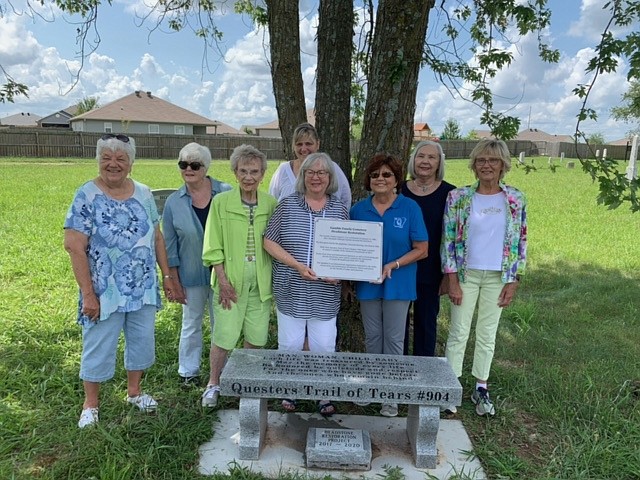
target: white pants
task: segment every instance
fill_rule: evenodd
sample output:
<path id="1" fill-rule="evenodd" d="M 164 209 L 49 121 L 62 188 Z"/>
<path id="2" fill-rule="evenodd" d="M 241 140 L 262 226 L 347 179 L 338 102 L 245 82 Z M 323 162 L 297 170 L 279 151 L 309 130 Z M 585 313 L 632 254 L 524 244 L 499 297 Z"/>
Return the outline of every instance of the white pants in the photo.
<path id="1" fill-rule="evenodd" d="M 285 314 L 276 309 L 278 325 L 278 336 L 279 350 L 299 351 L 303 349 L 305 333 L 308 337 L 310 351 L 323 352 L 334 352 L 335 350 L 337 332 L 336 323 L 336 317 L 326 320 L 318 320 L 314 319 L 308 320 L 295 318 Z"/>
<path id="2" fill-rule="evenodd" d="M 200 371 L 200 367 L 202 352 L 203 334 L 202 330 L 205 308 L 208 307 L 212 335 L 213 333 L 214 315 L 213 310 L 213 293 L 210 286 L 198 286 L 196 287 L 185 287 L 187 304 L 182 306 L 183 311 L 182 326 L 179 344 L 179 367 L 178 372 L 180 376 L 186 377 L 197 376 Z"/>

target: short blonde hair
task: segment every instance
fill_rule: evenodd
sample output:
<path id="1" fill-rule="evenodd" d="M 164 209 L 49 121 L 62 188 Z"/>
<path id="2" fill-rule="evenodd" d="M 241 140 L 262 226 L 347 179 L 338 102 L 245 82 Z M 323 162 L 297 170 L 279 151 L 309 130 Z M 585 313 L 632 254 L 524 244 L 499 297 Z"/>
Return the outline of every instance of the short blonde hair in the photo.
<path id="1" fill-rule="evenodd" d="M 504 141 L 497 139 L 484 139 L 479 141 L 470 154 L 469 168 L 475 173 L 475 163 L 478 156 L 489 155 L 495 157 L 500 158 L 503 164 L 500 174 L 500 180 L 502 180 L 507 172 L 511 170 L 511 158 L 510 153 L 506 144 Z"/>

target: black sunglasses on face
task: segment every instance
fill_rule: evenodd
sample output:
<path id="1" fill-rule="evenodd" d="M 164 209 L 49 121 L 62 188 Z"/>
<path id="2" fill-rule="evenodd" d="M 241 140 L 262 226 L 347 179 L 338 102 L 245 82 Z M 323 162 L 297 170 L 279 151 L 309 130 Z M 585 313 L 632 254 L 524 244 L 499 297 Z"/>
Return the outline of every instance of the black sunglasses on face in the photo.
<path id="1" fill-rule="evenodd" d="M 129 143 L 130 140 L 128 136 L 122 134 L 118 134 L 108 133 L 109 134 L 105 134 L 100 138 L 105 141 L 114 138 L 125 143 Z"/>
<path id="2" fill-rule="evenodd" d="M 381 172 L 383 173 L 377 172 L 373 172 L 369 175 L 371 179 L 376 179 L 380 176 L 382 176 L 384 178 L 389 178 L 395 175 L 391 172 Z"/>
<path id="3" fill-rule="evenodd" d="M 196 162 L 189 163 L 189 162 L 184 161 L 180 161 L 179 160 L 178 165 L 181 170 L 186 170 L 188 166 L 189 168 L 190 166 L 193 171 L 198 171 L 200 168 L 204 166 L 203 164 Z"/>

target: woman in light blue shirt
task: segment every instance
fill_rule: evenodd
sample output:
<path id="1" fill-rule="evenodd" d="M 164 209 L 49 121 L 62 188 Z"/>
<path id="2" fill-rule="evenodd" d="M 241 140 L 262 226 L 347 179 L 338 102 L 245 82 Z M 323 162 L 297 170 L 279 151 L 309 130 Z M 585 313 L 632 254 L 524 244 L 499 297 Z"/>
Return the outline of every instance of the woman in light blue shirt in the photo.
<path id="1" fill-rule="evenodd" d="M 232 186 L 209 177 L 207 172 L 211 162 L 211 155 L 208 148 L 194 142 L 186 145 L 179 153 L 178 166 L 184 182 L 183 186 L 167 198 L 163 213 L 163 228 L 171 276 L 179 282 L 181 288 L 171 294 L 171 299 L 183 304 L 182 328 L 179 344 L 179 365 L 178 370 L 180 381 L 186 385 L 198 385 L 202 350 L 202 324 L 205 310 L 208 306 L 212 332 L 214 319 L 209 269 L 203 266 L 202 255 L 204 230 L 213 196 L 223 191 L 230 190 Z"/>

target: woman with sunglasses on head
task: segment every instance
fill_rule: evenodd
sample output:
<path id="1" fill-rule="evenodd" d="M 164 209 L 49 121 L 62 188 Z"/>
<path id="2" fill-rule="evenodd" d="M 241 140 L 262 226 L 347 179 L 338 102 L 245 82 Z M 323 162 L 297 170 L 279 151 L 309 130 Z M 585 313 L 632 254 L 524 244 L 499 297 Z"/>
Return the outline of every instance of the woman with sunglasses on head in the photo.
<path id="1" fill-rule="evenodd" d="M 383 263 L 380 283 L 356 282 L 356 296 L 360 302 L 360 307 L 365 333 L 365 342 L 367 353 L 396 355 L 403 355 L 406 317 L 410 302 L 416 299 L 416 262 L 427 256 L 428 242 L 428 235 L 420 209 L 416 202 L 399 193 L 404 178 L 402 164 L 396 157 L 386 153 L 378 153 L 372 158 L 365 172 L 364 185 L 367 191 L 371 191 L 372 195 L 354 205 L 351 209 L 350 218 L 353 220 L 383 222 L 383 233 L 382 246 Z M 398 403 L 384 403 L 380 412 L 384 416 L 398 416 Z"/>
<path id="2" fill-rule="evenodd" d="M 251 145 L 240 145 L 233 150 L 230 160 L 232 170 L 238 182 L 238 187 L 218 195 L 214 200 L 205 232 L 202 256 L 204 264 L 212 266 L 214 271 L 212 282 L 216 320 L 210 350 L 210 374 L 208 383 L 201 399 L 202 407 L 216 408 L 220 391 L 220 376 L 229 351 L 236 347 L 242 335 L 244 348 L 262 348 L 267 342 L 272 296 L 272 260 L 263 247 L 262 239 L 268 222 L 277 204 L 276 198 L 258 190 L 267 168 L 266 155 Z"/>
<path id="3" fill-rule="evenodd" d="M 212 200 L 217 194 L 232 189 L 230 185 L 210 177 L 207 173 L 211 163 L 211 155 L 208 148 L 192 141 L 179 151 L 178 165 L 184 184 L 167 198 L 163 213 L 163 229 L 171 274 L 181 286 L 178 290 L 172 291 L 170 299 L 182 303 L 182 325 L 179 343 L 178 370 L 181 384 L 185 386 L 198 386 L 203 343 L 203 324 L 204 312 L 208 308 L 211 328 L 213 332 L 214 318 L 212 294 L 210 283 L 210 269 L 203 265 L 202 260 L 203 237 Z"/>
<path id="4" fill-rule="evenodd" d="M 287 162 L 280 164 L 271 179 L 269 187 L 269 193 L 279 201 L 295 192 L 296 180 L 303 162 L 309 154 L 318 152 L 320 145 L 320 141 L 315 127 L 308 123 L 302 123 L 295 128 L 292 140 L 292 148 L 295 154 L 296 158 Z M 351 190 L 347 177 L 341 169 L 338 164 L 332 161 L 336 177 L 338 188 L 335 194 L 348 208 L 351 206 Z"/>
<path id="5" fill-rule="evenodd" d="M 524 194 L 515 188 L 504 184 L 502 180 L 511 167 L 509 150 L 502 140 L 486 139 L 480 141 L 471 153 L 469 166 L 478 181 L 473 185 L 455 189 L 449 193 L 444 213 L 443 236 L 441 251 L 443 272 L 448 278 L 448 294 L 452 303 L 449 333 L 445 354 L 456 376 L 461 377 L 466 346 L 476 305 L 478 311 L 475 332 L 476 338 L 472 374 L 476 379 L 476 385 L 471 397 L 478 415 L 495 415 L 495 408 L 489 396 L 487 383 L 495 347 L 495 341 L 502 308 L 510 305 L 526 265 L 527 226 L 526 201 Z"/>
<path id="6" fill-rule="evenodd" d="M 82 351 L 79 377 L 83 380 L 85 398 L 78 426 L 84 428 L 98 423 L 99 393 L 101 383 L 113 377 L 120 332 L 124 332 L 124 365 L 127 372 L 127 402 L 145 412 L 156 411 L 157 403 L 151 395 L 142 392 L 141 383 L 143 372 L 155 362 L 154 328 L 156 311 L 161 307 L 156 262 L 162 271 L 164 292 L 168 296 L 180 287 L 170 273 L 163 236 L 159 227 L 160 220 L 152 193 L 148 187 L 129 178 L 135 158 L 135 145 L 133 139 L 121 134 L 106 134 L 97 142 L 96 155 L 99 171 L 97 178 L 87 182 L 79 188 L 68 211 L 64 225 L 64 247 L 69 254 L 74 275 L 80 290 L 77 322 L 82 326 Z"/>

